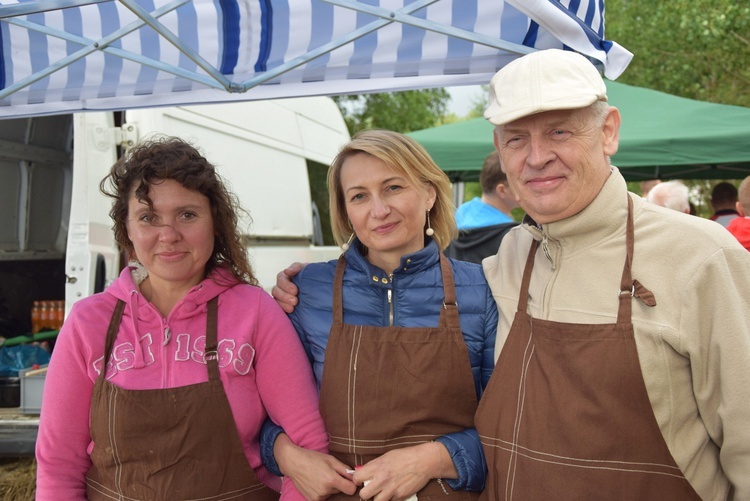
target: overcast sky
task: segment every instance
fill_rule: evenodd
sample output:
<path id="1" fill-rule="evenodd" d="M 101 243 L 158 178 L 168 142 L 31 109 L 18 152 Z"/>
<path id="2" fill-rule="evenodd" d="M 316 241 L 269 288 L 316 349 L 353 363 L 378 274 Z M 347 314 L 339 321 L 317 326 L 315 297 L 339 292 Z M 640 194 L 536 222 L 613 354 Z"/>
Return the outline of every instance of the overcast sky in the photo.
<path id="1" fill-rule="evenodd" d="M 482 89 L 480 85 L 469 85 L 467 86 L 462 86 L 446 87 L 451 96 L 451 100 L 448 106 L 448 113 L 454 113 L 460 117 L 464 116 L 471 110 L 474 105 L 474 101 L 482 97 Z"/>

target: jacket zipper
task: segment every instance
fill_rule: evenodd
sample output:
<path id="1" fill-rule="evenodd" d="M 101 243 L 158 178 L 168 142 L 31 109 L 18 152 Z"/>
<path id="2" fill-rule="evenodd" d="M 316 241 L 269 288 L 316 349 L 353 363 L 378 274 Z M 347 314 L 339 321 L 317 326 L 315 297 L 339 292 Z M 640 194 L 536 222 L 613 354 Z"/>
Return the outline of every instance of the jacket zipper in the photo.
<path id="1" fill-rule="evenodd" d="M 165 357 L 167 348 L 166 347 L 171 337 L 171 330 L 169 326 L 169 322 L 168 318 L 162 318 L 162 322 L 163 338 L 162 345 L 160 349 L 161 354 L 160 355 L 161 357 Z M 165 388 L 168 384 L 170 377 L 169 368 L 169 364 L 162 364 L 162 387 Z"/>
<path id="2" fill-rule="evenodd" d="M 554 261 L 553 260 L 550 254 L 548 246 L 548 239 L 546 234 L 542 232 L 542 248 L 544 253 L 551 265 L 553 270 L 555 269 Z"/>
<path id="3" fill-rule="evenodd" d="M 393 326 L 394 315 L 393 312 L 392 290 L 393 284 L 393 274 L 389 274 L 389 279 L 391 284 L 391 288 L 389 288 L 387 294 L 389 309 L 389 326 Z"/>

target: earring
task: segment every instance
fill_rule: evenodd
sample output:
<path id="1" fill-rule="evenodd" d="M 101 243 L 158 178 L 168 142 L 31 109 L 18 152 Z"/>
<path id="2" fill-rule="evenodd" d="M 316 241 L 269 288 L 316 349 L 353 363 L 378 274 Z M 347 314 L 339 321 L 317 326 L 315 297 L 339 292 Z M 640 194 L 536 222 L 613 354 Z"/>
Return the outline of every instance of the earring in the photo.
<path id="1" fill-rule="evenodd" d="M 342 251 L 347 251 L 350 247 L 351 241 L 352 243 L 354 236 L 355 238 L 355 233 L 353 232 L 350 236 L 348 240 L 348 241 L 341 245 L 341 248 L 344 250 Z"/>
<path id="2" fill-rule="evenodd" d="M 431 212 L 427 211 L 427 229 L 425 230 L 425 234 L 430 237 L 434 235 L 434 231 L 431 227 L 430 220 L 430 213 Z"/>

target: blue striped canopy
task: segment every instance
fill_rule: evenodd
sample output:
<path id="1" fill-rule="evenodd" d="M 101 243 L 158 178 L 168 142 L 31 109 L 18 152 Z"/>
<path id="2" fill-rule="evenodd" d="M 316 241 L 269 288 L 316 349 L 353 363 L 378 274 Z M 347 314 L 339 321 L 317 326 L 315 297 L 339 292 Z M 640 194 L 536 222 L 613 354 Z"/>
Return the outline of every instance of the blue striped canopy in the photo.
<path id="1" fill-rule="evenodd" d="M 319 95 L 353 94 L 471 84 L 486 84 L 498 69 L 520 55 L 542 48 L 566 48 L 586 55 L 610 78 L 617 78 L 633 56 L 622 47 L 604 38 L 604 0 L 89 0 L 0 0 L 0 118 L 65 113 L 84 110 L 114 110 L 153 106 Z"/>

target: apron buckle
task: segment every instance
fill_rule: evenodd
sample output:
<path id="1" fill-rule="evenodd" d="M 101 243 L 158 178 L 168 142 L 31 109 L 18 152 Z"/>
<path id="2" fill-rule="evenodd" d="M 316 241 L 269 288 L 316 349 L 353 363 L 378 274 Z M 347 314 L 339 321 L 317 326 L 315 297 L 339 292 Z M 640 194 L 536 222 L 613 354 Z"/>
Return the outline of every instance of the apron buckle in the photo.
<path id="1" fill-rule="evenodd" d="M 629 294 L 632 298 L 635 294 L 635 285 L 633 284 L 630 291 L 624 290 L 620 290 L 618 294 L 618 297 Z"/>

